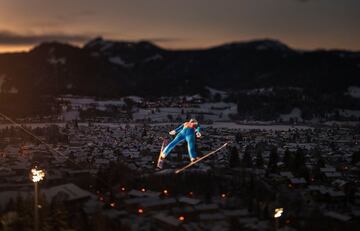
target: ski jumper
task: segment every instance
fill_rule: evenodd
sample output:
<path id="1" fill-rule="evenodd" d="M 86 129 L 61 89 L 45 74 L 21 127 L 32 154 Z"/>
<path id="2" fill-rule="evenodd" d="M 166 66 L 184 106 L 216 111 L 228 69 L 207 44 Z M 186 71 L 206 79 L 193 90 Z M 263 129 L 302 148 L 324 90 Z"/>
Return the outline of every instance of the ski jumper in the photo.
<path id="1" fill-rule="evenodd" d="M 163 153 L 165 157 L 166 157 L 177 144 L 185 140 L 186 140 L 188 148 L 188 153 L 191 159 L 196 158 L 197 156 L 195 149 L 196 136 L 196 133 L 200 132 L 200 125 L 194 126 L 189 122 L 185 122 L 185 123 L 181 125 L 177 128 L 175 130 L 176 133 L 178 133 L 174 139 L 164 148 Z"/>

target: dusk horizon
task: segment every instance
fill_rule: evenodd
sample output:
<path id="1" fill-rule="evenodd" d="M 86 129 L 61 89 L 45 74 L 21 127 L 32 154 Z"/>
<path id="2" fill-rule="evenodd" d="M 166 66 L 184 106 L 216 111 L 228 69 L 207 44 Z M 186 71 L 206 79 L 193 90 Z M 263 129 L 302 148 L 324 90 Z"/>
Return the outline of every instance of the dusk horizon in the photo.
<path id="1" fill-rule="evenodd" d="M 149 39 L 135 39 L 109 38 L 99 35 L 90 37 L 82 42 L 75 42 L 59 40 L 42 40 L 35 43 L 31 45 L 24 45 L 22 44 L 14 46 L 9 46 L 5 48 L 0 46 L 0 54 L 9 53 L 15 53 L 28 52 L 40 45 L 46 43 L 57 43 L 70 45 L 75 47 L 82 48 L 88 43 L 96 39 L 101 39 L 105 41 L 130 43 L 149 42 L 157 46 L 162 49 L 167 50 L 175 50 L 179 51 L 184 50 L 204 50 L 231 44 L 237 44 L 253 42 L 260 41 L 272 41 L 281 43 L 293 50 L 300 51 L 315 51 L 319 50 L 332 51 L 341 51 L 352 52 L 356 53 L 360 52 L 360 48 L 358 49 L 353 49 L 337 47 L 306 47 L 297 47 L 283 41 L 279 39 L 267 37 L 252 38 L 241 40 L 231 40 L 218 43 L 204 45 L 202 46 L 187 47 L 167 45 L 160 41 Z"/>
<path id="2" fill-rule="evenodd" d="M 90 39 L 99 35 L 111 40 L 151 40 L 163 48 L 180 49 L 204 48 L 231 42 L 254 40 L 264 38 L 276 39 L 294 48 L 307 50 L 322 49 L 360 50 L 360 35 L 359 28 L 360 17 L 357 12 L 360 7 L 359 1 L 353 0 L 342 1 L 330 0 L 257 0 L 253 1 L 247 0 L 240 1 L 228 0 L 220 2 L 212 0 L 208 1 L 201 0 L 194 2 L 188 0 L 184 2 L 156 0 L 151 2 L 124 0 L 120 1 L 108 0 L 101 3 L 97 1 L 69 1 L 53 2 L 38 0 L 29 2 L 20 0 L 11 1 L 5 0 L 0 10 L 0 51 L 19 51 L 28 50 L 38 43 L 49 39 L 76 44 L 82 44 Z"/>

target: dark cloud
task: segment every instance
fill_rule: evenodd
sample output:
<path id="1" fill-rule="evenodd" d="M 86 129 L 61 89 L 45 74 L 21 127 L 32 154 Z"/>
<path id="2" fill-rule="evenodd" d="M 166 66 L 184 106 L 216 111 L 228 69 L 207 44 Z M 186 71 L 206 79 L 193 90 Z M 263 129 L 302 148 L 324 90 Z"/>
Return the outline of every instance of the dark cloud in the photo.
<path id="1" fill-rule="evenodd" d="M 16 33 L 9 31 L 0 31 L 0 45 L 25 45 L 36 44 L 47 41 L 69 42 L 78 43 L 84 42 L 94 37 L 93 35 L 79 34 L 72 34 L 58 33 L 36 34 L 22 34 Z"/>

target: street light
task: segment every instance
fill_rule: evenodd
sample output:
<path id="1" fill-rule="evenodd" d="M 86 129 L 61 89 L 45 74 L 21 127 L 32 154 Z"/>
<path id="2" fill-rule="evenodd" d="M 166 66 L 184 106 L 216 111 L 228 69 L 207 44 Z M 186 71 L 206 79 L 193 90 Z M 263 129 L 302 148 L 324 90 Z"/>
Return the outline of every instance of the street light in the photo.
<path id="1" fill-rule="evenodd" d="M 285 211 L 284 210 L 283 208 L 275 208 L 274 212 L 275 226 L 275 230 L 278 230 L 279 222 L 279 218 L 283 215 L 281 214 Z"/>
<path id="2" fill-rule="evenodd" d="M 34 188 L 35 192 L 34 197 L 34 230 L 37 231 L 39 230 L 39 217 L 38 210 L 39 206 L 38 199 L 38 183 L 44 179 L 45 175 L 45 171 L 37 168 L 37 166 L 36 166 L 32 169 L 31 170 L 31 179 L 34 183 Z"/>
<path id="3" fill-rule="evenodd" d="M 32 177 L 32 181 L 35 183 L 37 183 L 44 179 L 45 175 L 45 174 L 44 170 L 38 170 L 36 166 L 35 168 L 31 169 Z"/>
<path id="4" fill-rule="evenodd" d="M 276 208 L 274 212 L 274 218 L 278 218 L 281 217 L 281 216 L 283 212 L 283 208 Z"/>

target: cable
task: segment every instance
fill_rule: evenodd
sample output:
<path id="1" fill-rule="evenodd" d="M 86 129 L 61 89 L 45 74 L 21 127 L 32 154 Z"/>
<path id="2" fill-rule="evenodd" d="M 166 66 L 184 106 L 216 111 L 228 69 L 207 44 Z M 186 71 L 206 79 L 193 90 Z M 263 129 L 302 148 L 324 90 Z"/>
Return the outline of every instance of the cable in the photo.
<path id="1" fill-rule="evenodd" d="M 22 126 L 18 123 L 13 120 L 2 113 L 0 111 L 0 115 L 7 120 L 13 124 L 17 127 L 19 128 L 29 135 L 34 138 L 38 141 L 43 144 L 49 149 L 54 152 L 62 156 L 67 159 L 69 158 L 64 154 L 59 151 L 52 148 L 51 145 L 50 145 L 41 139 L 37 136 L 35 135 L 27 129 Z M 77 165 L 78 165 L 77 163 L 69 159 L 72 162 Z"/>
<path id="2" fill-rule="evenodd" d="M 88 170 L 86 169 L 74 161 L 70 159 L 69 158 L 69 157 L 59 151 L 52 148 L 50 144 L 47 143 L 27 129 L 25 128 L 15 121 L 11 119 L 11 118 L 0 112 L 0 115 L 8 121 L 15 125 L 17 127 L 21 129 L 21 130 L 35 139 L 46 146 L 50 151 L 52 151 L 68 160 L 78 167 L 79 168 L 84 170 Z M 101 178 L 97 175 L 93 174 L 90 172 L 89 171 L 90 175 L 91 175 L 95 177 L 107 185 L 108 185 L 109 188 L 111 188 L 108 184 L 108 182 Z"/>

